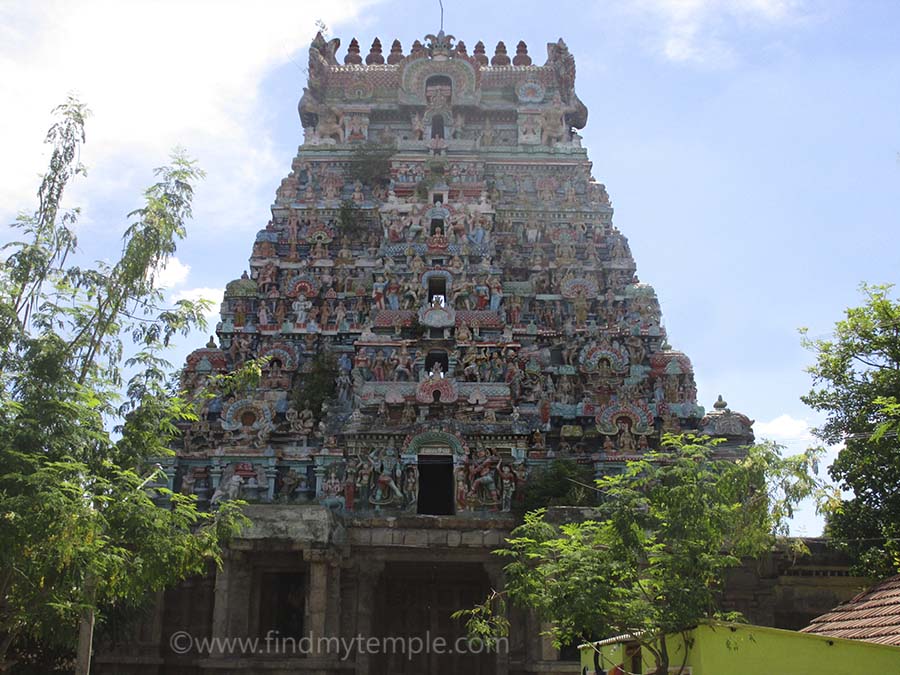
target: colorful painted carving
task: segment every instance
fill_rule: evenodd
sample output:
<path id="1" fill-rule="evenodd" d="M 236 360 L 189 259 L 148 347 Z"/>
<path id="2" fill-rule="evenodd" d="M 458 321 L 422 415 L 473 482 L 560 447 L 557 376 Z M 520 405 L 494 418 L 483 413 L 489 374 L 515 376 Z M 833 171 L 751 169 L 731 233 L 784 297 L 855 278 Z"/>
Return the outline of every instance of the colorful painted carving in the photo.
<path id="1" fill-rule="evenodd" d="M 182 377 L 186 391 L 199 393 L 212 375 L 228 373 L 254 358 L 266 357 L 259 383 L 237 397 L 206 399 L 198 420 L 184 424 L 176 473 L 181 491 L 213 498 L 324 504 L 338 511 L 482 514 L 516 510 L 527 490 L 527 474 L 563 457 L 592 463 L 598 475 L 658 446 L 662 433 L 683 430 L 721 435 L 734 444 L 752 438 L 752 421 L 719 402 L 708 415 L 698 404 L 691 360 L 669 347 L 654 288 L 639 281 L 627 238 L 612 224 L 613 210 L 604 184 L 596 182 L 576 131 L 586 124 L 587 111 L 574 92 L 575 62 L 563 41 L 549 44 L 547 63 L 534 66 L 523 41 L 511 59 L 502 41 L 489 61 L 482 41 L 469 56 L 463 43 L 442 32 L 415 43 L 408 55 L 395 40 L 386 59 L 377 38 L 365 59 L 355 39 L 341 64 L 335 53 L 339 43 L 316 36 L 309 54 L 309 84 L 298 107 L 306 138 L 280 186 L 268 221 L 252 243 L 249 271 L 227 285 L 216 340 L 189 355 Z"/>

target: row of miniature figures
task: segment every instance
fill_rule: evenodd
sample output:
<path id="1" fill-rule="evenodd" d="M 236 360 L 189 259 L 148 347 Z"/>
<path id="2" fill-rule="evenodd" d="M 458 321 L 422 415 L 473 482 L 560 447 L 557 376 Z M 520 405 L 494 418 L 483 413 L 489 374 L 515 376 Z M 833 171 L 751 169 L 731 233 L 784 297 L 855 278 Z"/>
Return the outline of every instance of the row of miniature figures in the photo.
<path id="1" fill-rule="evenodd" d="M 324 332 L 360 332 L 372 327 L 374 319 L 379 327 L 402 333 L 404 328 L 414 328 L 413 309 L 425 307 L 419 286 L 399 285 L 392 287 L 381 281 L 374 291 L 376 297 L 371 300 L 365 298 L 313 301 L 303 297 L 291 300 L 257 301 L 242 299 L 227 302 L 219 330 L 223 335 L 238 334 L 297 332 L 313 333 Z M 505 302 L 501 290 L 492 293 L 487 285 L 457 288 L 448 298 L 435 295 L 427 307 L 442 310 L 449 308 L 474 312 L 497 312 L 495 324 L 506 326 L 512 340 L 512 330 L 520 330 L 537 335 L 538 327 L 574 337 L 577 332 L 598 333 L 602 331 L 638 335 L 662 335 L 658 306 L 618 302 L 614 296 L 606 303 L 578 297 L 571 300 L 532 300 L 514 295 Z M 480 331 L 477 325 L 470 326 L 457 314 L 455 338 L 457 342 L 480 341 Z M 232 358 L 236 360 L 239 344 L 232 348 Z M 378 318 L 384 312 L 385 320 Z"/>
<path id="2" fill-rule="evenodd" d="M 179 493 L 186 495 L 195 495 L 201 503 L 214 507 L 222 501 L 242 499 L 248 501 L 298 503 L 317 502 L 334 509 L 350 511 L 393 509 L 417 511 L 419 496 L 419 459 L 399 455 L 394 448 L 388 447 L 326 465 L 303 465 L 280 467 L 243 461 L 232 462 L 222 467 L 185 464 L 181 467 Z M 511 458 L 501 458 L 496 452 L 480 449 L 469 456 L 458 458 L 452 470 L 452 491 L 456 513 L 481 509 L 510 511 L 521 496 L 527 473 L 524 463 L 512 463 Z M 440 489 L 450 486 L 438 484 L 427 488 Z"/>

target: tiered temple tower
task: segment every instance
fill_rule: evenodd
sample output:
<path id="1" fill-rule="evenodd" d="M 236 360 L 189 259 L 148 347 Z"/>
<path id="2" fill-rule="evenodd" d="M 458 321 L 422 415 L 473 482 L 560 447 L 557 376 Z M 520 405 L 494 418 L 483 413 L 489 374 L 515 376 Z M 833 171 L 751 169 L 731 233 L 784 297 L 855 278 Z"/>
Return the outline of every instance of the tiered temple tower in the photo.
<path id="1" fill-rule="evenodd" d="M 625 461 L 658 446 L 661 433 L 689 430 L 725 436 L 733 447 L 752 439 L 751 421 L 720 401 L 709 415 L 697 403 L 691 360 L 669 347 L 654 289 L 639 281 L 627 239 L 612 223 L 613 210 L 605 186 L 596 180 L 577 131 L 587 123 L 587 110 L 574 92 L 575 63 L 563 40 L 548 44 L 546 63 L 536 66 L 522 41 L 511 57 L 501 41 L 490 59 L 480 41 L 472 51 L 444 31 L 415 42 L 407 55 L 395 40 L 386 57 L 377 38 L 365 57 L 354 38 L 340 63 L 337 41 L 317 36 L 309 51 L 309 82 L 298 107 L 305 140 L 277 191 L 268 225 L 256 235 L 247 272 L 227 285 L 216 340 L 189 356 L 183 375 L 186 389 L 200 388 L 210 375 L 231 372 L 252 358 L 268 357 L 259 387 L 207 403 L 199 421 L 184 428 L 184 442 L 168 466 L 172 487 L 212 507 L 222 499 L 247 499 L 255 526 L 233 546 L 224 569 L 194 589 L 194 601 L 167 603 L 167 626 L 190 626 L 200 635 L 235 636 L 251 634 L 384 635 L 458 631 L 448 614 L 503 584 L 498 562 L 489 553 L 514 524 L 530 478 L 550 462 L 566 458 L 592 467 L 596 475 L 621 470 Z M 536 638 L 539 629 L 529 617 L 518 618 L 509 655 L 416 660 L 358 653 L 348 665 L 323 652 L 295 667 L 320 673 L 474 673 L 553 672 L 558 654 Z M 180 657 L 186 672 L 230 672 L 228 655 L 204 659 Z M 241 672 L 257 672 L 246 658 Z"/>

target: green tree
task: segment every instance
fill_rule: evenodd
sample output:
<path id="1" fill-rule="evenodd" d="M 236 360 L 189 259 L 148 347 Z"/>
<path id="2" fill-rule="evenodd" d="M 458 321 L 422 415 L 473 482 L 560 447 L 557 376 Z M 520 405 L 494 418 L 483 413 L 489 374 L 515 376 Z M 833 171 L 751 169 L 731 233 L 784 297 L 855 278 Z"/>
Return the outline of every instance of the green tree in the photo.
<path id="1" fill-rule="evenodd" d="M 311 361 L 304 365 L 299 383 L 292 394 L 295 407 L 298 411 L 308 408 L 314 414 L 317 419 L 321 417 L 323 405 L 336 394 L 336 379 L 338 374 L 337 359 L 328 352 L 320 352 Z"/>
<path id="2" fill-rule="evenodd" d="M 829 472 L 841 489 L 852 493 L 852 497 L 835 503 L 828 511 L 826 532 L 837 545 L 850 552 L 856 562 L 857 571 L 878 577 L 894 574 L 900 567 L 900 443 L 897 436 L 900 425 L 900 302 L 891 298 L 892 285 L 861 286 L 865 301 L 862 306 L 847 309 L 844 318 L 836 323 L 833 335 L 819 339 L 804 338 L 804 344 L 815 354 L 816 362 L 809 369 L 815 386 L 802 400 L 812 408 L 825 414 L 826 422 L 814 432 L 826 444 L 843 446 Z"/>
<path id="3" fill-rule="evenodd" d="M 529 478 L 528 487 L 524 495 L 524 508 L 528 511 L 547 506 L 591 506 L 596 503 L 595 492 L 593 488 L 594 476 L 592 464 L 580 464 L 571 460 L 557 460 L 550 463 L 544 468 L 535 472 Z"/>
<path id="4" fill-rule="evenodd" d="M 353 238 L 359 237 L 365 230 L 361 209 L 350 199 L 345 199 L 341 201 L 337 220 L 338 228 L 341 235 Z"/>
<path id="5" fill-rule="evenodd" d="M 73 265 L 78 245 L 73 227 L 79 212 L 61 208 L 68 181 L 85 172 L 77 160 L 84 137 L 87 108 L 72 97 L 54 111 L 57 117 L 46 138 L 53 152 L 39 189 L 36 212 L 20 215 L 15 225 L 22 238 L 5 246 L 7 257 L 0 273 L 0 489 L 0 665 L 59 647 L 73 651 L 80 626 L 81 656 L 88 656 L 94 618 L 140 604 L 156 591 L 204 570 L 210 561 L 218 562 L 222 543 L 245 522 L 237 505 L 226 505 L 214 515 L 198 512 L 195 499 L 161 488 L 165 477 L 149 459 L 170 454 L 169 446 L 178 433 L 175 422 L 194 418 L 194 406 L 176 394 L 163 353 L 173 336 L 203 325 L 203 303 L 180 302 L 167 308 L 154 280 L 184 235 L 195 183 L 203 174 L 180 150 L 173 154 L 171 164 L 157 170 L 157 182 L 145 191 L 143 206 L 130 213 L 118 261 L 89 267 Z"/>
<path id="6" fill-rule="evenodd" d="M 821 484 L 810 471 L 816 452 L 783 459 L 776 445 L 755 445 L 737 458 L 717 453 L 718 441 L 704 437 L 665 437 L 663 450 L 627 464 L 623 473 L 597 480 L 601 501 L 592 520 L 560 525 L 547 521 L 545 509 L 529 512 L 497 554 L 506 560 L 504 592 L 494 594 L 483 604 L 455 615 L 466 619 L 470 635 L 491 641 L 509 629 L 504 615 L 506 602 L 533 610 L 549 625 L 557 645 L 624 634 L 631 636 L 654 656 L 658 673 L 668 673 L 669 657 L 665 635 L 683 631 L 708 618 L 735 619 L 736 615 L 721 615 L 717 607 L 717 595 L 727 570 L 770 549 L 777 534 L 786 534 L 786 520 L 799 500 L 817 491 Z"/>
<path id="7" fill-rule="evenodd" d="M 350 156 L 349 174 L 350 180 L 359 181 L 364 185 L 370 187 L 385 187 L 391 180 L 391 158 L 396 152 L 396 148 L 393 144 L 366 143 L 356 147 Z"/>

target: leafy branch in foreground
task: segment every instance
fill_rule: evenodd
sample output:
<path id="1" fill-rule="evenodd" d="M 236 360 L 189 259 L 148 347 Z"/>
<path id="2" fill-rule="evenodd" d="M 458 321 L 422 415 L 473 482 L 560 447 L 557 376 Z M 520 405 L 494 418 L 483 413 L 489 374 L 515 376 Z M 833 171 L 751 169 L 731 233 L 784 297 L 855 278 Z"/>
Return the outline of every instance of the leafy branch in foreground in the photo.
<path id="1" fill-rule="evenodd" d="M 167 307 L 155 279 L 186 233 L 194 187 L 203 174 L 181 150 L 173 153 L 170 164 L 156 171 L 157 181 L 145 191 L 143 205 L 129 214 L 119 259 L 87 268 L 70 263 L 77 246 L 74 230 L 78 210 L 65 210 L 61 203 L 70 180 L 86 173 L 78 160 L 89 110 L 73 97 L 54 111 L 58 117 L 46 139 L 53 148 L 49 166 L 38 191 L 38 205 L 33 214 L 20 216 L 15 224 L 23 239 L 6 245 L 7 258 L 0 271 L 0 523 L 0 670 L 16 659 L 43 671 L 54 647 L 74 652 L 77 625 L 141 604 L 156 591 L 220 562 L 221 546 L 246 523 L 237 504 L 224 504 L 215 514 L 199 513 L 195 499 L 159 487 L 152 458 L 168 454 L 179 423 L 195 416 L 192 403 L 178 396 L 163 355 L 173 336 L 203 325 L 203 303 L 180 302 Z"/>
<path id="2" fill-rule="evenodd" d="M 688 435 L 664 437 L 662 450 L 626 465 L 625 472 L 596 481 L 602 498 L 592 520 L 558 525 L 547 520 L 547 510 L 530 511 L 496 554 L 506 560 L 504 597 L 513 605 L 533 610 L 549 625 L 557 645 L 627 633 L 644 646 L 656 661 L 658 673 L 668 673 L 669 657 L 665 635 L 680 632 L 707 618 L 736 619 L 735 614 L 721 615 L 717 605 L 718 593 L 727 570 L 740 564 L 742 559 L 765 553 L 785 529 L 794 505 L 806 497 L 823 495 L 823 482 L 814 475 L 815 451 L 784 459 L 773 444 L 752 445 L 741 457 L 721 457 L 716 450 L 720 440 Z M 457 613 L 473 636 L 496 639 L 508 631 L 504 602 L 494 594 L 483 604 Z"/>
<path id="3" fill-rule="evenodd" d="M 809 369 L 815 387 L 801 399 L 812 408 L 826 415 L 826 422 L 814 432 L 825 444 L 843 447 L 828 472 L 844 491 L 853 493 L 851 498 L 835 500 L 827 511 L 827 535 L 856 561 L 856 572 L 878 577 L 890 576 L 900 569 L 900 458 L 900 301 L 891 298 L 891 285 L 862 285 L 864 304 L 846 310 L 844 319 L 837 322 L 831 336 L 815 339 L 804 337 L 804 346 L 814 353 L 816 361 Z"/>

